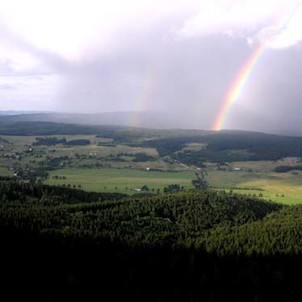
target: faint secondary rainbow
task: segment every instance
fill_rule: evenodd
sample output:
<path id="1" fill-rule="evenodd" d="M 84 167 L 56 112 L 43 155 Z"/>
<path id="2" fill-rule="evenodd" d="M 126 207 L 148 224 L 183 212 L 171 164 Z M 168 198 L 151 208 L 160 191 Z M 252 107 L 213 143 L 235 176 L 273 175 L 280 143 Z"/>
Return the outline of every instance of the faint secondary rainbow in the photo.
<path id="1" fill-rule="evenodd" d="M 248 79 L 251 73 L 262 53 L 264 52 L 266 44 L 262 43 L 256 48 L 252 54 L 248 59 L 246 63 L 238 73 L 227 94 L 225 100 L 221 109 L 220 110 L 212 127 L 212 129 L 217 131 L 221 129 L 227 117 L 230 107 L 234 104 Z"/>
<path id="2" fill-rule="evenodd" d="M 136 101 L 134 105 L 135 111 L 134 115 L 133 116 L 129 122 L 129 126 L 130 125 L 134 127 L 138 127 L 141 126 L 142 122 L 142 115 L 144 111 L 148 109 L 148 105 L 151 101 L 152 94 L 155 86 L 156 86 L 156 77 L 155 72 L 153 69 L 152 71 L 146 74 L 142 82 L 142 86 L 139 90 L 138 96 Z"/>
<path id="3" fill-rule="evenodd" d="M 141 86 L 138 90 L 138 94 L 136 99 L 134 103 L 134 108 L 135 112 L 129 121 L 129 125 L 136 127 L 142 126 L 143 119 L 143 114 L 145 111 L 150 109 L 150 105 L 152 105 L 152 101 L 154 96 L 154 92 L 157 86 L 158 82 L 159 75 L 164 61 L 164 57 L 160 56 L 154 59 L 149 68 L 142 79 Z"/>

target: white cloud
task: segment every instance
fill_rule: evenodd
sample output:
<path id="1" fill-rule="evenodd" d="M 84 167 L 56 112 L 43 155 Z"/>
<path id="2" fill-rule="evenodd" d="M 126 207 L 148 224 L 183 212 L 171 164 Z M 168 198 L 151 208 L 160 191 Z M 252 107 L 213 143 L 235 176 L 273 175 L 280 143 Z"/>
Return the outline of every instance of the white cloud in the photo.
<path id="1" fill-rule="evenodd" d="M 138 0 L 48 0 L 1 0 L 0 7 L 0 18 L 13 32 L 18 34 L 38 48 L 49 51 L 52 51 L 70 60 L 79 60 L 88 55 L 97 51 L 103 53 L 110 52 L 119 42 L 120 36 L 145 29 L 171 16 L 185 14 L 195 8 L 198 1 L 194 0 L 172 0 L 158 1 L 146 0 L 142 1 Z"/>
<path id="2" fill-rule="evenodd" d="M 41 70 L 41 62 L 34 56 L 28 52 L 16 48 L 9 45 L 2 44 L 0 47 L 0 65 L 1 67 L 0 74 L 15 74 L 19 73 L 21 74 L 34 72 L 36 70 Z"/>
<path id="3" fill-rule="evenodd" d="M 124 47 L 125 43 L 125 37 L 134 37 L 145 31 L 152 31 L 154 27 L 163 22 L 171 21 L 171 29 L 168 25 L 162 33 L 163 37 L 171 36 L 176 32 L 183 37 L 190 37 L 221 33 L 233 37 L 240 36 L 256 41 L 263 35 L 264 29 L 274 27 L 274 32 L 272 46 L 277 47 L 289 46 L 300 40 L 302 35 L 301 12 L 292 13 L 297 7 L 300 0 L 252 0 L 143 0 L 51 0 L 0 0 L 0 20 L 13 34 L 23 39 L 34 47 L 43 51 L 52 52 L 69 61 L 80 61 L 92 59 L 97 55 L 102 55 L 110 53 Z M 283 25 L 288 21 L 286 29 Z M 292 15 L 296 17 L 289 20 Z"/>
<path id="4" fill-rule="evenodd" d="M 274 0 L 256 0 L 252 1 L 244 0 L 237 0 L 233 1 L 225 0 L 220 0 L 216 1 L 206 1 L 202 2 L 199 12 L 184 22 L 183 26 L 179 31 L 179 35 L 183 37 L 193 37 L 202 35 L 221 34 L 226 34 L 232 37 L 243 37 L 247 39 L 248 44 L 263 42 L 269 42 L 268 45 L 274 48 L 288 47 L 293 45 L 302 40 L 302 10 L 300 4 L 302 0 L 282 0 L 277 2 Z"/>
<path id="5" fill-rule="evenodd" d="M 29 75 L 7 76 L 0 76 L 0 99 L 2 100 L 0 104 L 0 110 L 29 110 L 34 108 L 36 110 L 54 110 L 56 103 L 56 92 L 61 80 L 59 76 L 55 75 L 33 76 Z"/>
<path id="6" fill-rule="evenodd" d="M 233 37 L 237 36 L 246 38 L 250 43 L 262 41 L 263 37 L 271 39 L 271 46 L 277 48 L 293 45 L 302 39 L 302 18 L 301 8 L 297 9 L 300 0 L 203 0 L 110 0 L 0 0 L 0 19 L 2 24 L 13 34 L 40 50 L 54 53 L 69 61 L 80 61 L 92 59 L 96 56 L 113 52 L 125 46 L 125 37 L 134 37 L 146 31 L 151 31 L 161 22 L 171 21 L 171 29 L 167 26 L 162 33 L 163 38 L 176 33 L 183 37 L 193 37 L 201 35 L 224 34 Z M 13 50 L 10 56 L 20 65 L 22 55 Z M 0 48 L 0 59 L 4 56 Z M 31 58 L 22 61 L 32 62 Z"/>
<path id="7" fill-rule="evenodd" d="M 290 15 L 289 20 L 286 21 L 286 23 L 279 33 L 272 38 L 270 44 L 272 48 L 283 48 L 292 46 L 301 41 L 302 41 L 302 2 L 301 5 Z"/>

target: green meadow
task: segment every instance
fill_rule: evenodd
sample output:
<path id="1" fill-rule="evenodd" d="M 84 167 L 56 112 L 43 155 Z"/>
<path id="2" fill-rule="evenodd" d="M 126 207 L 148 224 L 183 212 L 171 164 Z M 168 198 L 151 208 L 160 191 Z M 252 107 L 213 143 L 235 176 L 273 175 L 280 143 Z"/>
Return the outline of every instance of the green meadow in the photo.
<path id="1" fill-rule="evenodd" d="M 237 193 L 246 194 L 259 197 L 276 202 L 287 204 L 302 204 L 302 173 L 300 172 L 277 173 L 271 172 L 264 173 L 264 172 L 231 171 L 210 171 L 207 175 L 207 179 L 210 186 L 219 189 L 224 189 L 227 191 L 232 190 Z"/>
<path id="2" fill-rule="evenodd" d="M 121 192 L 130 194 L 135 192 L 135 189 L 139 189 L 145 185 L 151 190 L 155 191 L 158 189 L 163 190 L 163 188 L 171 184 L 178 184 L 188 189 L 193 188 L 191 182 L 195 177 L 194 172 L 165 172 L 141 170 L 121 169 L 112 169 L 108 168 L 96 169 L 76 169 L 68 168 L 49 172 L 49 177 L 44 183 L 54 185 L 66 185 L 80 187 L 85 190 L 99 192 L 103 191 L 112 192 Z M 60 179 L 54 179 L 57 175 Z"/>
<path id="3" fill-rule="evenodd" d="M 193 189 L 191 181 L 196 178 L 193 171 L 183 172 L 166 172 L 125 169 L 102 168 L 100 169 L 79 169 L 67 168 L 49 172 L 49 177 L 45 182 L 46 184 L 57 185 L 63 185 L 80 188 L 89 191 L 94 191 L 99 192 L 103 191 L 112 192 L 120 192 L 130 194 L 134 193 L 135 189 L 139 189 L 146 184 L 151 191 L 161 190 L 170 184 L 178 184 L 188 189 Z M 298 204 L 302 203 L 302 181 L 301 174 L 285 173 L 273 173 L 233 171 L 210 171 L 205 175 L 209 185 L 213 189 L 232 191 L 237 193 L 250 195 L 285 204 Z"/>
<path id="4" fill-rule="evenodd" d="M 0 176 L 12 176 L 13 173 L 11 172 L 13 171 L 9 171 L 7 167 L 0 166 Z"/>

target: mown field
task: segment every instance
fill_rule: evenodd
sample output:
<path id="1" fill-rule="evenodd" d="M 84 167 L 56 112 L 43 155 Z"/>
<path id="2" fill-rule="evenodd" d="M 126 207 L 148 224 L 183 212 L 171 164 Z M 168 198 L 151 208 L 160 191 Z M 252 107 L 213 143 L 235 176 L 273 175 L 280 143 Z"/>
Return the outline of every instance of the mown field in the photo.
<path id="1" fill-rule="evenodd" d="M 135 189 L 139 189 L 146 184 L 152 193 L 152 191 L 156 192 L 157 188 L 161 190 L 171 184 L 178 184 L 185 187 L 187 190 L 193 188 L 191 182 L 195 177 L 194 172 L 172 172 L 146 171 L 123 169 L 115 169 L 106 168 L 102 169 L 62 169 L 50 172 L 49 177 L 45 182 L 46 184 L 59 185 L 81 186 L 82 189 L 89 191 L 102 192 L 102 191 L 113 192 L 121 192 L 130 194 L 136 192 Z M 57 175 L 60 179 L 54 179 Z"/>
<path id="2" fill-rule="evenodd" d="M 0 176 L 11 176 L 14 174 L 6 168 L 7 167 L 0 166 Z"/>
<path id="3" fill-rule="evenodd" d="M 130 194 L 134 193 L 138 189 L 145 185 L 149 188 L 151 192 L 155 192 L 159 189 L 162 193 L 163 188 L 171 184 L 178 184 L 182 186 L 186 189 L 193 189 L 191 181 L 196 178 L 193 171 L 167 172 L 149 171 L 145 171 L 125 169 L 115 169 L 106 168 L 102 169 L 62 169 L 50 172 L 49 177 L 44 183 L 54 185 L 64 185 L 74 187 L 80 187 L 85 190 L 100 192 L 104 191 L 109 192 L 118 192 Z M 248 195 L 286 204 L 302 204 L 302 173 L 268 173 L 240 171 L 209 171 L 205 174 L 209 186 L 214 189 L 230 191 Z M 56 175 L 59 179 L 55 179 Z"/>
<path id="4" fill-rule="evenodd" d="M 260 197 L 269 200 L 286 204 L 302 204 L 302 176 L 301 172 L 276 173 L 272 172 L 259 172 L 237 171 L 209 171 L 207 174 L 207 178 L 209 185 L 215 188 L 229 190 L 243 194 Z"/>

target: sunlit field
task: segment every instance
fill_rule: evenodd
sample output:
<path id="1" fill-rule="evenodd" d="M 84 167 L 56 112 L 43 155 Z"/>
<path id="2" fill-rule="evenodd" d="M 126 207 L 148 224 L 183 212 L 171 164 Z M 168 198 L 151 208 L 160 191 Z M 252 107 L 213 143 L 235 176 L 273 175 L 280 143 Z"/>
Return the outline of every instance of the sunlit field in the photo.
<path id="1" fill-rule="evenodd" d="M 207 179 L 210 186 L 219 189 L 232 190 L 237 193 L 260 197 L 265 199 L 286 204 L 302 204 L 302 180 L 300 172 L 276 173 L 270 172 L 266 173 L 262 172 L 230 171 L 225 172 L 219 171 L 210 171 L 207 175 Z"/>
<path id="2" fill-rule="evenodd" d="M 45 182 L 46 184 L 57 185 L 63 185 L 80 188 L 90 191 L 103 192 L 101 191 L 110 192 L 119 192 L 131 194 L 137 192 L 142 186 L 146 185 L 151 191 L 156 192 L 159 188 L 161 192 L 163 188 L 171 184 L 178 184 L 188 189 L 194 188 L 191 183 L 195 176 L 193 172 L 168 172 L 144 171 L 125 169 L 110 169 L 106 168 L 104 169 L 64 169 L 50 172 L 49 177 Z M 55 179 L 55 175 L 59 177 L 59 179 Z"/>

